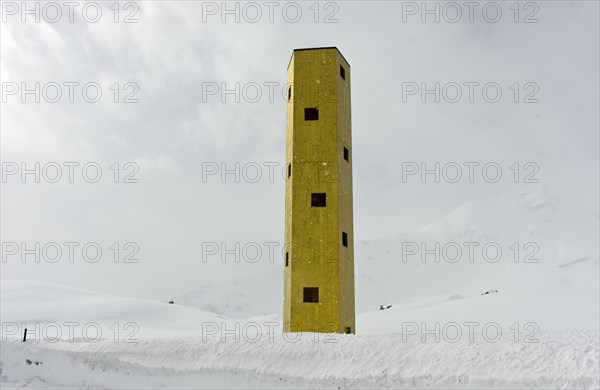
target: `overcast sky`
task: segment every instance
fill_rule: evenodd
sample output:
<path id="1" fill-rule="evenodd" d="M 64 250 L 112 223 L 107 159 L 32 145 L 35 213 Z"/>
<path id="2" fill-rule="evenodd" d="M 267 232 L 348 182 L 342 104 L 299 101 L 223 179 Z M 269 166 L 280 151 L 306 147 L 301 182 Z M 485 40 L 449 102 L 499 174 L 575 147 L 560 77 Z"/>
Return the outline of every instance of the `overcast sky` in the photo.
<path id="1" fill-rule="evenodd" d="M 522 189 L 538 186 L 598 208 L 599 168 L 599 10 L 597 1 L 515 2 L 477 3 L 470 20 L 469 8 L 457 2 L 462 13 L 444 3 L 428 2 L 430 8 L 439 7 L 440 23 L 421 9 L 422 2 L 378 2 L 374 1 L 273 3 L 227 3 L 233 13 L 223 13 L 222 3 L 147 1 L 120 3 L 118 16 L 112 2 L 99 2 L 103 15 L 94 23 L 96 7 L 78 3 L 70 23 L 68 9 L 62 6 L 62 17 L 40 3 L 40 22 L 19 8 L 21 3 L 4 2 L 1 29 L 1 148 L 4 178 L 1 184 L 1 236 L 5 251 L 9 242 L 36 244 L 77 242 L 74 263 L 69 262 L 64 243 L 62 258 L 56 263 L 11 255 L 1 265 L 2 279 L 39 279 L 132 296 L 164 299 L 205 282 L 251 272 L 270 261 L 266 251 L 258 264 L 227 262 L 221 265 L 218 254 L 202 261 L 203 242 L 235 244 L 275 242 L 281 248 L 284 218 L 285 104 L 283 97 L 291 52 L 296 48 L 337 46 L 351 66 L 352 100 L 355 240 L 368 240 L 418 228 L 468 201 L 510 195 Z M 403 177 L 409 168 L 436 165 L 448 167 L 438 184 L 429 174 L 423 184 L 419 174 Z M 104 252 L 97 264 L 81 260 L 81 247 L 95 241 Z M 82 95 L 82 85 L 96 82 L 103 94 L 97 103 L 87 102 Z M 234 168 L 240 163 L 240 183 L 233 176 L 207 175 L 209 169 Z M 32 175 L 9 174 L 15 167 L 32 169 L 40 162 L 40 184 Z M 87 182 L 81 170 L 88 163 L 87 180 L 101 167 L 102 175 L 96 184 Z M 487 178 L 493 178 L 499 166 L 503 175 L 493 184 L 482 175 L 482 166 L 488 164 Z M 40 82 L 40 103 L 21 89 L 32 89 Z M 123 264 L 124 256 L 137 250 L 138 263 Z M 433 90 L 439 82 L 439 103 L 434 93 L 421 96 L 422 87 Z M 62 178 L 49 184 L 57 166 L 62 166 Z M 456 166 L 462 166 L 463 178 L 452 184 Z M 467 162 L 473 163 L 474 183 L 469 183 Z M 115 264 L 113 242 L 119 242 L 119 262 Z M 69 183 L 68 166 L 63 163 L 73 163 L 73 183 Z M 62 97 L 54 104 L 56 85 L 61 86 Z M 239 82 L 239 93 L 222 94 L 223 87 L 233 91 Z M 68 100 L 69 85 L 74 87 L 73 103 Z M 87 100 L 94 100 L 94 89 L 88 89 Z M 262 176 L 252 184 L 258 166 Z M 270 166 L 276 173 L 270 181 Z"/>

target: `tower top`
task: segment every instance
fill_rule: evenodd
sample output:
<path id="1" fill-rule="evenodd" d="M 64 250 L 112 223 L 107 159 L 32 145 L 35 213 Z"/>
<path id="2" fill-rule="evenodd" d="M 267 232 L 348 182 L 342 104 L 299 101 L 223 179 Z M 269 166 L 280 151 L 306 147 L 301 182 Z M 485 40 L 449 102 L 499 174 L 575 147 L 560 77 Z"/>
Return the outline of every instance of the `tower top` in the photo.
<path id="1" fill-rule="evenodd" d="M 294 49 L 292 55 L 288 64 L 288 68 L 294 53 L 299 51 L 318 50 L 326 50 L 335 49 L 340 55 L 348 65 L 350 68 L 350 65 L 338 48 L 335 46 L 329 46 L 327 47 L 320 47 L 308 48 L 304 48 Z"/>

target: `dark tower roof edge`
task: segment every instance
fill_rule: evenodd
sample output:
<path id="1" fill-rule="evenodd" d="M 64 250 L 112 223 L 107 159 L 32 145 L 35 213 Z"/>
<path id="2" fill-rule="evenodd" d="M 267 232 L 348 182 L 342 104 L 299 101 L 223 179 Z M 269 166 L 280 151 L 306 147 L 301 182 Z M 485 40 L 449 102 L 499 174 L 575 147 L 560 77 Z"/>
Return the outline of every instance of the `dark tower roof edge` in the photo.
<path id="1" fill-rule="evenodd" d="M 336 46 L 330 46 L 326 47 L 322 47 L 306 48 L 294 49 L 291 57 L 288 63 L 288 68 L 289 70 L 289 65 L 293 56 L 293 53 L 297 51 L 317 50 L 334 49 L 336 50 L 348 65 L 350 68 L 350 65 L 341 52 Z"/>

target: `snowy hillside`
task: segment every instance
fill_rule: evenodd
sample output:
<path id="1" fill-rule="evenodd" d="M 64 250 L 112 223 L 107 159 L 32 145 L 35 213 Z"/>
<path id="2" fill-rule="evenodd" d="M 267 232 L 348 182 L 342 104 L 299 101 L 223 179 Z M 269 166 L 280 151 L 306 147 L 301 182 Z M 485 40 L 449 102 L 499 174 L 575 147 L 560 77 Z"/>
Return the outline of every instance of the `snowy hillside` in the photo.
<path id="1" fill-rule="evenodd" d="M 253 276 L 202 286 L 173 299 L 176 304 L 119 297 L 50 283 L 1 280 L 2 347 L 0 357 L 0 380 L 3 387 L 62 387 L 263 388 L 483 388 L 596 388 L 600 385 L 598 212 L 540 190 L 501 199 L 467 203 L 417 231 L 356 244 L 357 335 L 281 334 L 282 273 L 278 264 L 267 264 Z M 21 342 L 25 327 L 28 331 L 28 341 Z M 501 257 L 492 251 L 500 247 Z"/>
<path id="2" fill-rule="evenodd" d="M 467 320 L 482 319 L 497 321 L 534 321 L 546 329 L 599 329 L 599 251 L 598 247 L 599 225 L 598 212 L 541 190 L 534 192 L 523 192 L 509 198 L 467 203 L 438 220 L 415 232 L 357 244 L 357 313 L 375 309 L 380 304 L 394 304 L 383 321 L 378 316 L 362 315 L 357 327 L 367 330 L 370 322 L 382 324 L 383 330 L 390 325 L 390 321 L 433 320 Z M 498 290 L 496 294 L 480 295 L 489 290 Z M 432 251 L 439 242 L 439 254 Z M 462 250 L 461 256 L 457 256 L 456 246 Z M 500 248 L 502 254 L 498 257 L 495 248 Z M 488 254 L 482 250 L 487 244 Z"/>
<path id="3" fill-rule="evenodd" d="M 2 304 L 0 310 L 3 324 L 11 323 L 26 324 L 63 323 L 76 322 L 80 324 L 95 323 L 100 325 L 105 336 L 114 332 L 108 328 L 116 322 L 120 323 L 121 333 L 135 333 L 133 327 L 125 332 L 122 328 L 127 323 L 135 323 L 138 335 L 148 336 L 167 335 L 197 335 L 197 324 L 207 321 L 220 321 L 223 317 L 209 312 L 178 305 L 169 305 L 168 303 L 120 297 L 97 293 L 86 290 L 46 282 L 2 280 Z M 82 324 L 74 328 L 75 337 L 82 337 Z M 68 329 L 63 326 L 63 338 L 68 339 Z M 28 331 L 34 331 L 31 324 Z M 6 333 L 6 326 L 1 330 Z"/>
<path id="4" fill-rule="evenodd" d="M 47 283 L 4 281 L 2 285 L 2 347 L 0 351 L 0 379 L 3 387 L 65 388 L 249 388 L 479 388 L 483 387 L 522 388 L 538 387 L 595 388 L 599 385 L 599 332 L 574 330 L 550 331 L 524 329 L 519 335 L 506 328 L 499 333 L 478 331 L 460 335 L 453 331 L 434 334 L 425 330 L 368 335 L 282 334 L 275 317 L 259 317 L 241 322 L 216 316 L 196 309 L 163 303 L 115 297 Z M 377 321 L 363 321 L 364 333 L 377 333 L 378 322 L 394 322 L 393 309 L 378 313 Z M 23 343 L 20 338 L 25 327 L 29 330 L 28 340 Z M 92 324 L 101 325 L 101 335 L 97 334 Z M 67 331 L 69 322 L 74 330 L 72 338 Z M 56 331 L 62 332 L 59 342 Z M 84 331 L 86 325 L 92 332 Z"/>
<path id="5" fill-rule="evenodd" d="M 356 279 L 356 307 L 359 318 L 358 331 L 371 332 L 367 329 L 368 317 L 372 317 L 374 322 L 380 321 L 379 305 L 392 305 L 391 310 L 402 318 L 411 313 L 410 318 L 436 318 L 452 315 L 464 318 L 476 313 L 500 321 L 526 318 L 539 323 L 546 329 L 598 329 L 599 313 L 599 211 L 547 192 L 542 186 L 506 198 L 466 203 L 439 219 L 416 231 L 371 241 L 357 240 L 355 249 Z M 235 318 L 246 318 L 271 313 L 282 314 L 281 292 L 283 285 L 280 266 L 267 264 L 255 275 L 230 281 L 202 286 L 175 298 L 175 302 Z M 497 295 L 480 295 L 488 290 L 498 290 Z M 501 253 L 496 260 L 495 248 L 500 248 Z M 439 253 L 431 253 L 436 247 L 439 242 Z M 458 257 L 456 248 L 463 252 Z M 557 311 L 568 315 L 556 315 Z M 482 249 L 487 245 L 487 253 Z"/>
<path id="6" fill-rule="evenodd" d="M 201 309 L 235 318 L 245 318 L 272 313 L 282 314 L 283 280 L 282 267 L 278 264 L 268 264 L 260 268 L 259 272 L 245 277 L 237 278 L 227 282 L 216 282 L 200 286 L 179 296 L 173 297 L 176 303 Z M 261 264 L 254 264 L 259 268 Z"/>

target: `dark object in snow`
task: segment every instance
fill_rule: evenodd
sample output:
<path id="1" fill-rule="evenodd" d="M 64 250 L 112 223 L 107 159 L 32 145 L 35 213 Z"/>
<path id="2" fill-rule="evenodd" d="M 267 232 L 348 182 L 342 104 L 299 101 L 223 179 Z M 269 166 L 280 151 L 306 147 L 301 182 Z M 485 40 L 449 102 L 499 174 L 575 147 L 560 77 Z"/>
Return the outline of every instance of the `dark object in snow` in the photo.
<path id="1" fill-rule="evenodd" d="M 30 359 L 26 359 L 26 364 L 28 365 L 35 364 L 36 366 L 40 364 L 43 364 L 43 362 L 37 361 L 31 361 Z"/>
<path id="2" fill-rule="evenodd" d="M 23 337 L 22 342 L 25 342 L 26 341 L 27 333 L 27 328 L 24 329 L 24 333 Z"/>
<path id="3" fill-rule="evenodd" d="M 499 291 L 497 290 L 490 290 L 488 291 L 487 291 L 481 294 L 482 295 L 487 295 L 492 293 L 496 293 Z"/>
<path id="4" fill-rule="evenodd" d="M 384 306 L 382 305 L 381 304 L 379 310 L 385 310 Z"/>
<path id="5" fill-rule="evenodd" d="M 174 304 L 174 302 L 175 301 L 171 300 L 167 302 L 170 304 Z"/>
<path id="6" fill-rule="evenodd" d="M 389 305 L 385 308 L 388 309 L 392 307 L 392 305 Z"/>

